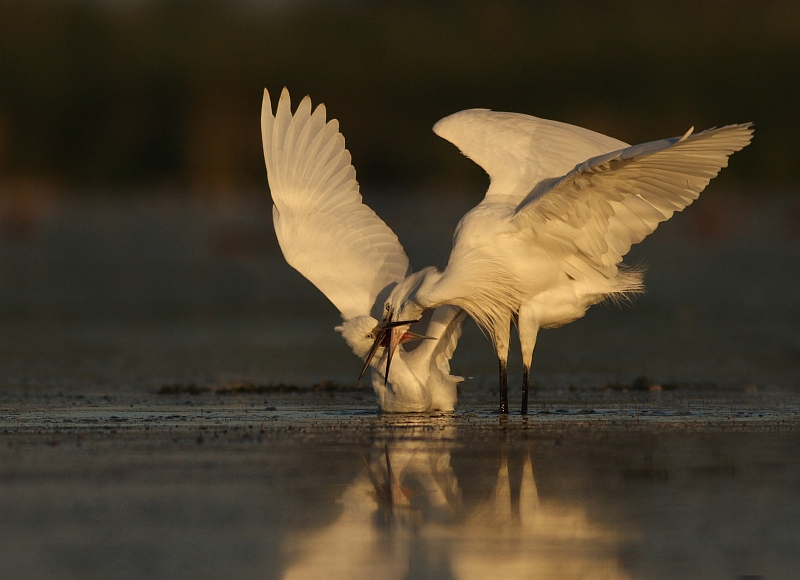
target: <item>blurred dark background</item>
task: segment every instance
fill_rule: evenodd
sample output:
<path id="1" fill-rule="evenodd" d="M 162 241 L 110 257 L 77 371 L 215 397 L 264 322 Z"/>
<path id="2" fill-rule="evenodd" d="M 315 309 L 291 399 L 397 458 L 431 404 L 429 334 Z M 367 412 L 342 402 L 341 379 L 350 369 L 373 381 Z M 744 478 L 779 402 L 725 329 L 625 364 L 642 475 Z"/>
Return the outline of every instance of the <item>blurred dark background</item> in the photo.
<path id="1" fill-rule="evenodd" d="M 275 238 L 260 141 L 259 116 L 264 86 L 276 96 L 287 85 L 296 103 L 307 93 L 340 121 L 367 202 L 399 236 L 415 268 L 446 263 L 456 222 L 484 194 L 487 176 L 430 129 L 439 118 L 470 106 L 517 111 L 580 125 L 635 143 L 736 122 L 755 122 L 755 138 L 710 185 L 699 201 L 633 249 L 626 262 L 647 266 L 647 293 L 627 308 L 594 307 L 582 321 L 542 334 L 533 362 L 542 385 L 601 384 L 645 375 L 660 382 L 707 381 L 744 388 L 800 385 L 800 203 L 795 176 L 800 150 L 794 143 L 800 132 L 800 3 L 727 1 L 611 2 L 440 2 L 132 0 L 0 0 L 0 385 L 147 386 L 178 383 L 353 381 L 360 364 L 332 328 L 340 321 L 338 312 L 318 290 L 285 263 Z M 496 364 L 489 344 L 470 321 L 454 358 L 454 370 L 494 385 Z"/>
<path id="2" fill-rule="evenodd" d="M 439 2 L 136 0 L 0 0 L 0 187 L 7 191 L 46 187 L 60 192 L 104 191 L 118 193 L 150 187 L 224 191 L 266 187 L 257 123 L 263 87 L 275 93 L 286 85 L 298 99 L 307 93 L 340 121 L 362 184 L 471 186 L 483 179 L 480 170 L 460 160 L 456 150 L 430 133 L 432 123 L 451 112 L 472 107 L 517 111 L 580 125 L 634 143 L 735 122 L 753 121 L 757 128 L 755 144 L 740 155 L 722 179 L 780 186 L 792 184 L 800 158 L 794 137 L 800 133 L 800 5 L 796 2 L 703 1 L 531 2 L 493 1 Z"/>

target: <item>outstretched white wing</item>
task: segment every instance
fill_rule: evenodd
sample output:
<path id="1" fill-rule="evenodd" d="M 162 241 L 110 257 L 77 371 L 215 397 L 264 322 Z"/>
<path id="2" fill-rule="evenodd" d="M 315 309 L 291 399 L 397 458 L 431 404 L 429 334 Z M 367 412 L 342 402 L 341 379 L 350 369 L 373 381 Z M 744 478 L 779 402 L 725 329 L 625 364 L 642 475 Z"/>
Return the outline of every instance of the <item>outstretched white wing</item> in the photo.
<path id="1" fill-rule="evenodd" d="M 540 245 L 561 246 L 565 271 L 576 279 L 601 275 L 612 279 L 617 273 L 617 266 L 631 246 L 655 230 L 658 224 L 689 205 L 728 162 L 728 156 L 749 144 L 753 131 L 750 123 L 709 130 L 693 135 L 690 130 L 685 136 L 642 144 L 589 159 L 553 183 L 535 189 L 518 205 L 514 219 L 520 229 L 531 232 Z"/>
<path id="2" fill-rule="evenodd" d="M 376 298 L 409 273 L 408 259 L 395 234 L 362 200 L 351 159 L 336 120 L 326 121 L 325 106 L 320 104 L 313 112 L 309 97 L 305 97 L 292 116 L 288 91 L 284 88 L 274 116 L 268 91 L 264 92 L 261 120 L 263 148 L 269 184 L 274 204 L 273 215 L 276 234 L 285 259 L 329 298 L 345 318 L 371 314 L 380 320 L 382 300 L 376 305 Z"/>
<path id="3" fill-rule="evenodd" d="M 627 147 L 626 143 L 586 129 L 564 123 L 542 119 L 518 113 L 498 112 L 485 109 L 471 109 L 455 113 L 438 121 L 433 129 L 436 134 L 456 145 L 462 153 L 482 167 L 490 175 L 491 183 L 486 196 L 507 196 L 510 203 L 517 204 L 543 179 L 561 177 L 581 162 L 592 157 Z"/>

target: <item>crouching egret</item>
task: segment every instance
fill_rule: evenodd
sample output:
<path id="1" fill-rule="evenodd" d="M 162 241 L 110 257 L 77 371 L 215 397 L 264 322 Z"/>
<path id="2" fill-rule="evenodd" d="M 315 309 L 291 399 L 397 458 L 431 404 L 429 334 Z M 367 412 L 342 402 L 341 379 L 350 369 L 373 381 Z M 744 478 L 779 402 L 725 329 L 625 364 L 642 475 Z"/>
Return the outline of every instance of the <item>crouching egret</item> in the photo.
<path id="1" fill-rule="evenodd" d="M 444 272 L 430 266 L 407 277 L 395 287 L 385 304 L 397 320 L 414 319 L 425 309 L 450 304 L 463 308 L 492 338 L 499 360 L 500 413 L 508 413 L 506 372 L 511 320 L 516 316 L 524 368 L 521 412 L 527 414 L 529 369 L 539 328 L 554 328 L 582 317 L 590 306 L 607 298 L 618 298 L 642 291 L 642 272 L 620 264 L 624 255 L 662 222 L 689 205 L 728 162 L 728 156 L 748 145 L 752 137 L 751 124 L 732 125 L 693 134 L 691 129 L 683 136 L 633 146 L 579 127 L 520 114 L 471 109 L 445 117 L 434 126 L 434 132 L 452 143 L 487 172 L 491 181 L 483 200 L 460 220 L 455 233 L 452 250 Z"/>
<path id="2" fill-rule="evenodd" d="M 324 104 L 313 110 L 309 97 L 304 98 L 292 115 L 289 92 L 284 88 L 274 115 L 268 91 L 264 92 L 261 121 L 264 156 L 272 198 L 275 231 L 286 261 L 315 285 L 340 311 L 344 323 L 336 328 L 357 356 L 367 359 L 364 369 L 371 368 L 371 382 L 382 410 L 390 412 L 453 411 L 457 396 L 456 384 L 463 378 L 450 375 L 449 363 L 458 341 L 465 313 L 454 305 L 435 309 L 425 337 L 407 331 L 407 319 L 400 319 L 401 325 L 390 322 L 392 311 L 383 311 L 383 302 L 393 287 L 410 273 L 409 261 L 396 235 L 362 200 L 349 154 L 336 120 L 327 121 Z M 419 338 L 426 339 L 410 352 L 398 345 Z M 396 349 L 397 353 L 391 368 L 389 362 Z M 391 342 L 394 348 L 389 352 L 385 347 Z"/>

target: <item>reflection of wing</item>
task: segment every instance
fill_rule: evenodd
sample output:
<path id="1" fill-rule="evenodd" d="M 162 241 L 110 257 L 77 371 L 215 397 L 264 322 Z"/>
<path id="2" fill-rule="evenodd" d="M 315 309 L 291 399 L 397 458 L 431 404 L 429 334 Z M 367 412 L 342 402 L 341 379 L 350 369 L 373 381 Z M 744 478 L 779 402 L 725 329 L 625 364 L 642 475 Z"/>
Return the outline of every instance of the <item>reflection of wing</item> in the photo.
<path id="1" fill-rule="evenodd" d="M 487 198 L 496 194 L 507 196 L 516 205 L 541 179 L 560 177 L 588 158 L 627 147 L 626 143 L 583 128 L 517 113 L 497 112 L 484 109 L 470 109 L 453 114 L 438 121 L 434 127 L 434 132 L 458 147 L 462 153 L 482 167 L 490 176 L 491 184 L 486 194 Z"/>
<path id="2" fill-rule="evenodd" d="M 349 153 L 346 148 L 336 120 L 326 122 L 324 104 L 312 111 L 310 98 L 304 98 L 292 116 L 288 91 L 284 88 L 274 116 L 269 95 L 265 89 L 261 118 L 263 147 L 270 188 L 274 204 L 273 215 L 277 238 L 287 262 L 302 274 L 327 296 L 346 318 L 370 314 L 380 318 L 380 312 L 372 312 L 377 297 L 386 287 L 403 279 L 408 274 L 408 260 L 395 234 L 362 200 Z"/>
<path id="3" fill-rule="evenodd" d="M 638 145 L 589 159 L 547 187 L 536 188 L 519 205 L 514 219 L 520 228 L 531 232 L 539 245 L 560 246 L 564 270 L 574 278 L 593 277 L 600 273 L 609 279 L 617 274 L 617 265 L 630 248 L 656 229 L 657 225 L 690 204 L 727 163 L 728 157 L 748 144 L 752 136 L 751 125 L 728 126 L 695 134 Z"/>
<path id="4" fill-rule="evenodd" d="M 435 357 L 434 361 L 437 367 L 447 376 L 450 372 L 449 362 L 455 350 L 462 331 L 462 324 L 467 314 L 460 308 L 452 305 L 445 305 L 435 309 L 427 328 L 426 335 L 434 339 L 424 341 L 413 350 L 405 354 L 407 355 L 410 367 L 416 365 L 418 359 L 430 360 Z"/>
<path id="5" fill-rule="evenodd" d="M 495 473 L 485 445 L 469 451 L 483 459 L 458 479 L 451 463 L 451 451 L 455 446 L 455 426 L 440 418 L 406 417 L 382 417 L 382 427 L 392 432 L 399 427 L 404 437 L 388 445 L 384 440 L 374 442 L 366 473 L 359 474 L 338 500 L 338 519 L 324 528 L 288 535 L 283 547 L 287 563 L 283 578 L 297 580 L 324 578 L 387 579 L 443 577 L 461 580 L 495 578 L 630 580 L 618 558 L 620 542 L 628 539 L 617 531 L 592 521 L 581 504 L 564 503 L 556 496 L 540 503 L 529 454 L 522 461 L 522 481 L 517 484 L 517 463 L 502 455 L 500 471 Z M 461 498 L 496 477 L 492 497 L 474 509 L 463 504 Z M 383 502 L 390 480 L 395 482 L 392 502 Z M 519 501 L 512 499 L 518 489 Z M 393 476 L 389 478 L 389 463 Z"/>

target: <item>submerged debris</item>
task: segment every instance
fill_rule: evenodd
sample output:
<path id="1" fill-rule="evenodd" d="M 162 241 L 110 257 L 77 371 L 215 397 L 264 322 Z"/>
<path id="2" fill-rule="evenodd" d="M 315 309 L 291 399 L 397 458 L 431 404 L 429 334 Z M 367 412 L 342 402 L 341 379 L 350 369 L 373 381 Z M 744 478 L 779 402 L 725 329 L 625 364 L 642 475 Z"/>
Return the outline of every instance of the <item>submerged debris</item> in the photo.
<path id="1" fill-rule="evenodd" d="M 300 386 L 281 383 L 277 384 L 264 384 L 258 385 L 245 382 L 239 382 L 228 386 L 215 389 L 215 394 L 221 395 L 255 394 L 297 392 L 303 390 Z"/>
<path id="2" fill-rule="evenodd" d="M 186 385 L 175 384 L 162 386 L 157 393 L 160 395 L 169 395 L 186 394 L 197 395 L 203 393 L 210 392 L 210 388 L 197 386 L 193 383 Z"/>

